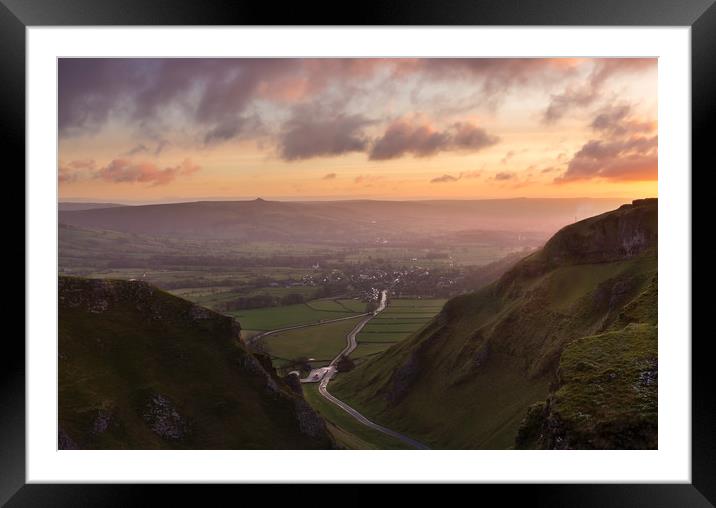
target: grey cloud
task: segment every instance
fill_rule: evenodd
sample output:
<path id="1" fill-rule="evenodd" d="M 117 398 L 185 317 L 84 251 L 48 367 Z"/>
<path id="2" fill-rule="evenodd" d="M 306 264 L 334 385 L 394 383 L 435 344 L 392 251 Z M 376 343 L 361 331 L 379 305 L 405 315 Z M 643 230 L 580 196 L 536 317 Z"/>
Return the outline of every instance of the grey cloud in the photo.
<path id="1" fill-rule="evenodd" d="M 162 111 L 172 108 L 182 110 L 192 121 L 214 129 L 244 111 L 248 103 L 256 94 L 261 84 L 293 72 L 300 64 L 300 60 L 286 59 L 63 59 L 59 60 L 59 127 L 61 136 L 97 131 L 113 112 L 123 113 L 140 125 L 155 121 Z"/>
<path id="2" fill-rule="evenodd" d="M 217 143 L 231 139 L 237 136 L 240 132 L 244 124 L 244 122 L 240 119 L 228 119 L 213 127 L 207 132 L 204 138 L 204 142 L 206 145 Z"/>
<path id="3" fill-rule="evenodd" d="M 383 76 L 391 82 L 417 75 L 428 81 L 469 80 L 486 95 L 498 94 L 516 85 L 529 83 L 547 76 L 565 78 L 571 70 L 553 59 L 303 59 L 139 58 L 109 58 L 105 59 L 61 58 L 58 65 L 59 129 L 61 136 L 96 133 L 115 114 L 123 116 L 136 127 L 160 124 L 160 118 L 167 112 L 182 112 L 204 135 L 211 131 L 210 139 L 221 139 L 231 131 L 225 123 L 232 118 L 246 115 L 254 100 L 308 102 L 328 89 L 353 90 L 357 82 L 366 82 L 376 76 Z"/>
<path id="4" fill-rule="evenodd" d="M 569 111 L 577 107 L 584 107 L 590 105 L 597 98 L 598 94 L 597 90 L 589 86 L 585 87 L 570 87 L 560 94 L 551 95 L 551 100 L 543 116 L 543 121 L 548 124 L 554 123 L 565 115 Z"/>
<path id="5" fill-rule="evenodd" d="M 658 136 L 652 135 L 656 128 L 656 122 L 636 118 L 632 114 L 632 107 L 628 104 L 610 104 L 600 110 L 593 119 L 590 126 L 599 139 L 590 139 L 569 160 L 566 171 L 554 180 L 558 184 L 595 178 L 602 178 L 615 181 L 656 180 L 658 171 Z"/>
<path id="6" fill-rule="evenodd" d="M 498 137 L 490 135 L 484 130 L 468 122 L 457 122 L 443 132 L 436 130 L 426 122 L 412 122 L 402 118 L 390 124 L 383 135 L 375 141 L 369 156 L 371 160 L 385 160 L 400 157 L 407 154 L 411 154 L 417 157 L 426 157 L 434 155 L 441 151 L 460 150 L 478 151 L 495 144 L 499 141 Z"/>
<path id="7" fill-rule="evenodd" d="M 612 59 L 599 59 L 595 61 L 594 66 L 586 84 L 581 86 L 569 85 L 561 93 L 553 94 L 543 116 L 543 121 L 548 124 L 557 122 L 571 110 L 590 106 L 601 96 L 604 84 L 614 75 L 625 73 L 637 73 L 655 67 L 657 59 L 649 58 L 614 58 Z"/>
<path id="8" fill-rule="evenodd" d="M 132 156 L 141 153 L 148 152 L 149 148 L 144 144 L 140 143 L 129 150 L 122 155 L 128 156 Z"/>
<path id="9" fill-rule="evenodd" d="M 458 181 L 462 179 L 472 179 L 479 178 L 482 174 L 482 170 L 474 170 L 476 171 L 461 172 L 457 177 L 449 174 L 445 174 L 441 176 L 433 178 L 429 181 L 432 183 L 445 183 Z"/>
<path id="10" fill-rule="evenodd" d="M 445 174 L 439 177 L 436 177 L 430 180 L 431 183 L 439 183 L 454 182 L 459 180 L 459 177 L 457 177 L 447 174 Z"/>
<path id="11" fill-rule="evenodd" d="M 649 137 L 634 136 L 617 140 L 590 140 L 576 153 L 570 161 L 564 174 L 555 179 L 555 183 L 566 183 L 571 181 L 584 180 L 595 178 L 604 178 L 615 181 L 620 180 L 632 181 L 637 180 L 654 180 L 657 176 L 658 158 L 657 154 L 658 142 L 657 136 Z"/>
<path id="12" fill-rule="evenodd" d="M 589 126 L 594 130 L 600 132 L 608 136 L 622 136 L 627 134 L 646 133 L 653 131 L 656 127 L 655 122 L 637 120 L 631 116 L 631 106 L 627 104 L 621 104 L 619 105 L 609 105 L 599 111 Z"/>
<path id="13" fill-rule="evenodd" d="M 172 144 L 171 143 L 171 142 L 165 139 L 161 139 L 157 141 L 157 145 L 154 151 L 154 155 L 158 156 L 159 155 L 163 152 L 165 148 Z"/>
<path id="14" fill-rule="evenodd" d="M 292 117 L 285 125 L 279 136 L 278 143 L 279 154 L 282 159 L 290 161 L 319 157 L 334 156 L 352 152 L 360 152 L 365 150 L 368 142 L 362 132 L 363 128 L 371 122 L 361 115 L 327 115 L 314 106 L 296 108 Z"/>

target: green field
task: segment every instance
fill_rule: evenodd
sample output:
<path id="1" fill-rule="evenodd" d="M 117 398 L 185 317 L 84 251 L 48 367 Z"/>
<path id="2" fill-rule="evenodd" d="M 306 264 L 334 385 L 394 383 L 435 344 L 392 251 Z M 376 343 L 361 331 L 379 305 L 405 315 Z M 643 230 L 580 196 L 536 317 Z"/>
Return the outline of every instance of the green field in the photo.
<path id="1" fill-rule="evenodd" d="M 364 313 L 366 308 L 366 304 L 355 300 L 320 299 L 322 300 L 314 300 L 306 303 L 306 305 L 315 310 L 319 311 L 343 313 L 350 312 L 355 312 Z M 348 302 L 348 306 L 345 302 Z"/>
<path id="2" fill-rule="evenodd" d="M 317 301 L 313 301 L 309 304 L 301 304 L 226 312 L 231 316 L 238 320 L 243 329 L 252 330 L 268 331 L 290 326 L 317 323 L 321 321 L 330 320 L 357 315 L 358 314 L 336 306 L 342 310 L 317 310 L 313 307 Z M 320 309 L 324 304 L 319 304 Z"/>
<path id="3" fill-rule="evenodd" d="M 359 318 L 285 331 L 265 337 L 261 343 L 279 369 L 299 359 L 314 359 L 309 362 L 312 367 L 324 365 L 334 358 L 345 346 L 347 334 L 354 328 Z M 439 311 L 444 300 L 397 299 L 391 300 L 387 309 L 368 322 L 357 338 L 358 346 L 350 356 L 354 359 L 359 360 L 381 352 L 420 329 Z M 357 300 L 320 299 L 305 304 L 240 311 L 231 314 L 241 323 L 246 338 L 260 332 L 289 326 L 358 315 L 347 311 L 348 308 L 359 309 L 366 304 Z M 404 313 L 408 309 L 421 312 L 405 317 Z"/>
<path id="4" fill-rule="evenodd" d="M 340 299 L 336 301 L 341 305 L 347 309 L 352 311 L 361 313 L 365 312 L 366 308 L 366 302 L 362 301 L 358 299 Z"/>
<path id="5" fill-rule="evenodd" d="M 369 322 L 357 336 L 358 346 L 351 356 L 355 359 L 363 359 L 381 352 L 387 349 L 394 344 L 403 340 L 420 329 L 434 317 L 441 309 L 446 299 L 391 299 L 387 308 L 381 313 Z"/>
<path id="6" fill-rule="evenodd" d="M 314 367 L 332 360 L 346 345 L 346 336 L 356 325 L 360 317 L 343 321 L 282 332 L 260 339 L 266 351 L 274 360 L 274 364 L 279 367 L 301 358 L 307 358 Z"/>
<path id="7" fill-rule="evenodd" d="M 393 343 L 398 342 L 405 338 L 406 334 L 403 332 L 386 332 L 382 333 L 360 333 L 357 338 L 358 338 L 359 344 L 365 345 L 371 343 Z"/>

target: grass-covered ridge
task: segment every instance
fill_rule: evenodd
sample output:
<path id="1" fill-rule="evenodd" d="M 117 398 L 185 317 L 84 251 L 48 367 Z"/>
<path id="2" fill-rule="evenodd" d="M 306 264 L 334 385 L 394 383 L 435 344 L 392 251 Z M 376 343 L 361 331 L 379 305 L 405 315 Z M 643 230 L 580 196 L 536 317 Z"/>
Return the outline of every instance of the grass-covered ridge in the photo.
<path id="1" fill-rule="evenodd" d="M 59 408 L 60 448 L 99 448 L 264 449 L 327 448 L 333 445 L 323 422 L 285 382 L 276 376 L 267 361 L 248 352 L 238 338 L 239 326 L 234 320 L 171 295 L 142 282 L 61 277 L 59 281 Z"/>
<path id="2" fill-rule="evenodd" d="M 519 430 L 516 443 L 519 448 L 640 449 L 655 449 L 658 444 L 658 374 L 657 281 L 656 276 L 641 293 L 624 307 L 607 332 L 574 340 L 565 347 L 561 355 L 555 381 L 548 397 L 530 408 Z"/>
<path id="3" fill-rule="evenodd" d="M 521 448 L 570 449 L 657 449 L 657 402 L 658 380 L 657 353 L 657 328 L 653 324 L 629 324 L 624 329 L 578 339 L 568 345 L 562 353 L 559 370 L 557 389 L 543 402 L 538 403 L 530 409 L 518 434 L 517 445 Z"/>
<path id="4" fill-rule="evenodd" d="M 561 358 L 573 342 L 583 337 L 596 336 L 609 341 L 608 332 L 631 334 L 623 331 L 630 323 L 649 323 L 656 337 L 657 200 L 643 200 L 608 213 L 568 226 L 555 235 L 544 248 L 519 263 L 495 283 L 476 292 L 449 300 L 438 316 L 410 337 L 345 374 L 340 374 L 332 384 L 333 393 L 380 423 L 410 435 L 434 448 L 512 448 L 528 407 L 546 400 L 555 381 Z M 633 447 L 640 447 L 635 438 Z"/>

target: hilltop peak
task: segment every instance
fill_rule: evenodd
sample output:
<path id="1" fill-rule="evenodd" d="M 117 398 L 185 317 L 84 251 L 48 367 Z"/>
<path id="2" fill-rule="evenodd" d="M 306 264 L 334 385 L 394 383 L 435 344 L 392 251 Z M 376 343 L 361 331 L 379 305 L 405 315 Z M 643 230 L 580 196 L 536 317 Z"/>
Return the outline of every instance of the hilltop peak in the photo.
<path id="1" fill-rule="evenodd" d="M 567 226 L 555 234 L 545 245 L 539 254 L 521 264 L 538 262 L 542 267 L 542 271 L 551 267 L 569 264 L 598 263 L 624 260 L 641 254 L 646 251 L 655 249 L 658 241 L 657 198 L 635 200 L 630 204 L 623 205 L 616 210 L 592 217 Z"/>
<path id="2" fill-rule="evenodd" d="M 658 206 L 658 198 L 645 198 L 633 200 L 631 204 L 625 204 L 619 207 L 619 211 L 620 210 L 628 209 L 638 207 L 645 207 Z"/>

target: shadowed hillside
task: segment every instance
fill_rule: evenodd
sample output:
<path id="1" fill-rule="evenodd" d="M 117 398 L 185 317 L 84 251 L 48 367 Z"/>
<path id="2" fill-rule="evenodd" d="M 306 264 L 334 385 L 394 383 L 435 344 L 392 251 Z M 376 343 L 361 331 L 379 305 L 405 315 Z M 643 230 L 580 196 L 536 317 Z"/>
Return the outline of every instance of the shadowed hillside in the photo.
<path id="1" fill-rule="evenodd" d="M 266 359 L 250 354 L 238 339 L 240 328 L 234 320 L 163 292 L 143 282 L 59 277 L 59 448 L 202 449 L 272 449 L 331 448 L 333 444 L 322 419 L 275 373 Z"/>
<path id="2" fill-rule="evenodd" d="M 473 294 L 456 297 L 448 301 L 440 314 L 422 330 L 347 374 L 340 374 L 332 384 L 332 393 L 382 423 L 439 448 L 512 448 L 519 433 L 518 447 L 538 448 L 652 448 L 656 447 L 657 200 L 641 200 L 563 228 L 541 250 L 523 259 L 494 283 Z"/>

